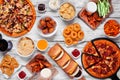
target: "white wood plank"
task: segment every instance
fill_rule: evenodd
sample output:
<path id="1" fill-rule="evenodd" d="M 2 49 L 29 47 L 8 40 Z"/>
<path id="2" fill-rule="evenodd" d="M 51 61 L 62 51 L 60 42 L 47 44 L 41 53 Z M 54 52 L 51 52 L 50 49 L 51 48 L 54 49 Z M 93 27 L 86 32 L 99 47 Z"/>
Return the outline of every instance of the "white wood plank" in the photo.
<path id="1" fill-rule="evenodd" d="M 37 24 L 39 20 L 39 19 L 43 14 L 38 13 L 37 10 L 37 4 L 41 2 L 44 2 L 46 5 L 47 9 L 45 14 L 47 14 L 51 16 L 54 16 L 58 23 L 59 30 L 57 31 L 56 35 L 48 39 L 47 39 L 49 43 L 49 47 L 48 51 L 54 44 L 59 43 L 60 43 L 61 46 L 70 54 L 71 54 L 71 51 L 76 48 L 80 50 L 81 52 L 84 46 L 87 42 L 88 41 L 93 40 L 91 39 L 102 37 L 106 37 L 103 32 L 103 27 L 106 21 L 110 19 L 114 19 L 118 21 L 120 24 L 120 7 L 119 9 L 120 5 L 120 0 L 112 0 L 112 4 L 113 4 L 114 11 L 110 16 L 110 18 L 108 18 L 95 30 L 90 29 L 82 20 L 77 18 L 77 14 L 76 17 L 72 22 L 66 22 L 60 19 L 58 12 L 54 12 L 49 8 L 48 4 L 49 0 L 31 0 L 31 1 L 35 7 L 37 15 L 37 18 L 35 23 L 32 29 L 28 34 L 27 34 L 23 36 L 27 36 L 33 39 L 35 43 L 35 45 L 38 40 L 44 38 L 42 37 L 38 34 L 36 30 Z M 64 44 L 64 39 L 62 35 L 62 32 L 66 25 L 67 25 L 71 23 L 75 23 L 75 22 L 79 23 L 81 25 L 82 29 L 85 33 L 85 38 L 83 43 L 79 43 L 78 45 L 70 47 L 66 47 L 65 42 Z M 11 40 L 12 41 L 14 46 L 12 50 L 9 53 L 13 55 L 20 61 L 19 63 L 23 65 L 25 65 L 28 61 L 25 60 L 20 57 L 16 54 L 16 44 L 17 42 L 20 37 L 18 38 L 12 38 L 7 36 L 3 34 L 3 38 L 7 40 Z M 50 62 L 58 69 L 59 73 L 56 77 L 53 78 L 53 80 L 70 80 L 68 76 L 64 73 L 52 59 L 47 55 L 47 50 L 45 53 L 41 52 L 41 53 L 45 55 Z M 88 0 L 68 0 L 71 2 L 75 5 L 77 12 L 78 13 Z M 83 68 L 83 73 L 86 79 L 87 80 L 100 80 L 95 78 L 94 78 L 88 75 L 84 69 Z M 120 48 L 120 37 L 116 39 L 112 39 L 119 45 Z M 0 80 L 8 80 L 6 79 L 4 78 L 0 72 Z M 16 76 L 16 75 L 14 76 L 10 79 L 9 80 L 18 80 Z M 77 59 L 79 60 L 75 60 L 82 66 L 81 62 L 81 58 Z M 38 52 L 39 52 L 36 48 L 35 51 L 34 55 Z M 62 4 L 63 1 L 69 1 L 67 0 L 60 0 Z M 117 75 L 120 76 L 120 70 Z M 83 1 L 84 3 L 81 2 Z M 110 79 L 105 79 L 108 80 Z"/>

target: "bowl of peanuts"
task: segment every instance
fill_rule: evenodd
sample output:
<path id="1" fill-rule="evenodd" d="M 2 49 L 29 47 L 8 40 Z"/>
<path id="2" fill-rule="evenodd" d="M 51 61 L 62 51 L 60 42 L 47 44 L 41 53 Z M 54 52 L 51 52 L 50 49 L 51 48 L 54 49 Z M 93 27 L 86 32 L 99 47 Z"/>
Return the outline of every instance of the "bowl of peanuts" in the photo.
<path id="1" fill-rule="evenodd" d="M 76 14 L 76 11 L 75 6 L 72 6 L 74 5 L 69 2 L 65 2 L 62 4 L 61 5 L 59 9 L 59 14 L 62 20 L 66 21 L 70 21 L 74 19 Z"/>

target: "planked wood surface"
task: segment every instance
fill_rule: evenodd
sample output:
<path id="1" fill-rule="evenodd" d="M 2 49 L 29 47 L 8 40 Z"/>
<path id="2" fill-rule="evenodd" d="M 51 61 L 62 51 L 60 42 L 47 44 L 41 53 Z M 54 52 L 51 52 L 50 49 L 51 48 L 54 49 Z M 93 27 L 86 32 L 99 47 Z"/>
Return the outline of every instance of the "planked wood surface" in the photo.
<path id="1" fill-rule="evenodd" d="M 55 43 L 59 43 L 68 53 L 71 53 L 72 50 L 76 48 L 80 50 L 81 51 L 86 43 L 86 42 L 91 40 L 95 38 L 103 37 L 107 37 L 104 35 L 103 28 L 103 27 L 106 21 L 110 19 L 114 19 L 118 21 L 120 24 L 120 0 L 112 0 L 112 3 L 114 11 L 110 16 L 110 17 L 105 20 L 96 30 L 93 30 L 86 25 L 81 19 L 77 18 L 77 14 L 76 16 L 74 20 L 70 22 L 66 22 L 60 19 L 59 15 L 57 11 L 53 11 L 49 8 L 48 4 L 49 0 L 31 0 L 31 1 L 33 4 L 36 10 L 37 15 L 36 16 L 36 21 L 32 29 L 28 34 L 24 35 L 25 36 L 29 37 L 33 39 L 35 43 L 36 45 L 36 43 L 39 39 L 43 39 L 44 38 L 40 36 L 37 32 L 36 28 L 39 20 L 41 16 L 45 14 L 55 17 L 58 23 L 58 26 L 59 28 L 57 32 L 53 37 L 49 38 L 47 38 L 47 39 L 49 43 L 49 48 L 55 44 Z M 84 30 L 85 36 L 84 40 L 83 42 L 78 44 L 78 45 L 70 47 L 67 47 L 64 42 L 64 39 L 62 35 L 62 32 L 66 25 L 70 24 L 71 23 L 75 23 L 75 22 L 79 23 L 81 25 L 83 32 Z M 0 32 L 3 36 L 3 38 L 7 40 L 11 40 L 12 41 L 14 46 L 12 50 L 8 53 L 10 54 L 16 58 L 18 60 L 19 64 L 24 65 L 30 60 L 23 59 L 16 54 L 16 44 L 18 40 L 21 37 L 17 38 L 12 38 L 5 35 Z M 41 52 L 42 54 L 46 56 L 46 57 L 57 69 L 59 73 L 58 75 L 53 78 L 53 80 L 70 80 L 70 79 L 57 65 L 46 53 L 47 53 L 47 51 L 45 52 Z M 61 4 L 62 3 L 68 1 L 69 1 L 74 4 L 75 8 L 76 6 L 77 13 L 80 11 L 83 6 L 85 6 L 85 4 L 89 1 L 87 0 L 59 0 Z M 47 9 L 45 13 L 43 14 L 38 13 L 37 10 L 37 4 L 43 2 L 46 4 L 46 9 Z M 2 74 L 1 72 L 0 74 L 0 80 L 18 80 L 16 74 L 15 74 L 9 79 L 5 79 L 5 78 Z M 83 70 L 83 75 L 85 76 L 86 80 L 99 80 L 99 79 L 94 78 L 88 75 L 84 69 Z M 120 48 L 120 37 L 116 39 L 113 39 L 113 41 L 115 41 L 119 46 Z M 81 58 L 80 58 L 76 60 L 80 65 L 81 66 L 82 66 L 81 63 Z M 120 79 L 120 69 L 117 74 L 117 75 Z M 35 48 L 34 55 L 38 52 L 40 52 L 36 49 Z M 105 80 L 111 80 L 109 79 L 110 78 L 106 79 Z M 0 56 L 1 59 L 3 57 L 1 56 Z M 100 79 L 103 80 L 104 79 Z"/>

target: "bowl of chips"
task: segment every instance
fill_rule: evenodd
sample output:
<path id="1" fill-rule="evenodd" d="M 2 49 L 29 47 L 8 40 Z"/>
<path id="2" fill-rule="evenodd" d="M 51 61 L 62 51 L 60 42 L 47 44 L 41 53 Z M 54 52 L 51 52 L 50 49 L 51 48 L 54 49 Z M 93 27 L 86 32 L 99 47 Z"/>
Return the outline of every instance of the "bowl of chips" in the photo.
<path id="1" fill-rule="evenodd" d="M 74 19 L 76 14 L 76 10 L 74 5 L 69 2 L 66 2 L 62 4 L 59 9 L 59 14 L 62 19 L 66 21 L 70 21 Z"/>

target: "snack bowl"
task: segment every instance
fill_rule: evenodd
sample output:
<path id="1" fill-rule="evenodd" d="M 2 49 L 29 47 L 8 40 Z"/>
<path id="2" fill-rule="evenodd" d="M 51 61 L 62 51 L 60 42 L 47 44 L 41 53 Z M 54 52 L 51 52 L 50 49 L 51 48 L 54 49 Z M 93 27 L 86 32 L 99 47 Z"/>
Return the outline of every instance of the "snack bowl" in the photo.
<path id="1" fill-rule="evenodd" d="M 107 37 L 112 38 L 116 38 L 120 37 L 120 24 L 115 20 L 109 20 L 105 23 L 104 28 L 104 33 Z M 111 26 L 111 24 L 112 24 L 112 25 Z"/>
<path id="2" fill-rule="evenodd" d="M 57 20 L 53 17 L 48 15 L 45 15 L 41 16 L 38 22 L 37 30 L 39 34 L 43 37 L 47 38 L 51 37 L 56 34 L 56 33 L 58 29 Z"/>
<path id="3" fill-rule="evenodd" d="M 26 73 L 24 71 L 20 71 L 17 75 L 18 79 L 20 80 L 24 79 L 23 80 L 26 78 Z"/>
<path id="4" fill-rule="evenodd" d="M 23 37 L 19 39 L 17 43 L 16 48 L 17 48 L 16 51 L 19 56 L 24 58 L 28 58 L 32 56 L 35 48 L 35 45 L 32 39 L 28 37 Z"/>
<path id="5" fill-rule="evenodd" d="M 54 11 L 57 11 L 59 9 L 60 5 L 60 1 L 58 0 L 49 0 L 49 8 Z"/>
<path id="6" fill-rule="evenodd" d="M 74 49 L 71 54 L 71 55 L 74 59 L 78 59 L 81 55 L 81 51 L 77 49 Z"/>
<path id="7" fill-rule="evenodd" d="M 40 13 L 44 13 L 46 10 L 46 5 L 43 3 L 38 3 L 37 6 L 37 11 Z"/>
<path id="8" fill-rule="evenodd" d="M 37 49 L 41 51 L 46 51 L 47 50 L 49 45 L 47 40 L 45 39 L 40 39 L 39 41 L 38 39 L 37 45 Z"/>
<path id="9" fill-rule="evenodd" d="M 61 4 L 59 10 L 59 15 L 62 20 L 66 21 L 70 21 L 74 19 L 76 15 L 76 9 L 74 5 L 72 3 L 68 2 L 65 2 Z M 71 17 L 71 15 L 72 15 L 72 16 Z"/>
<path id="10" fill-rule="evenodd" d="M 119 37 L 120 37 L 120 32 L 118 35 L 114 36 L 111 36 L 107 35 L 104 31 L 104 33 L 108 38 L 115 39 Z"/>
<path id="11" fill-rule="evenodd" d="M 17 78 L 20 80 L 26 80 L 33 75 L 32 74 L 32 73 L 29 72 L 26 67 L 20 67 L 22 68 L 18 70 L 16 74 L 17 74 Z"/>

